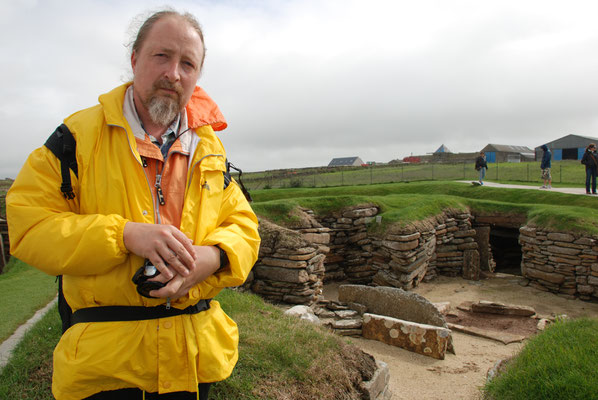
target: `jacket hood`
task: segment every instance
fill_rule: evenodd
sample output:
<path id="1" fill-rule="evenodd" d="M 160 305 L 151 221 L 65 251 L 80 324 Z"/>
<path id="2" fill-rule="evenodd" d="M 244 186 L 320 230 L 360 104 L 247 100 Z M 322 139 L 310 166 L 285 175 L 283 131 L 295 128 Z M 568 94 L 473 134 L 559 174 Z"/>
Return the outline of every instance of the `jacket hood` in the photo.
<path id="1" fill-rule="evenodd" d="M 543 151 L 547 151 L 548 149 L 547 145 L 542 145 L 541 148 Z"/>
<path id="2" fill-rule="evenodd" d="M 193 129 L 210 124 L 214 131 L 222 131 L 227 127 L 227 123 L 218 106 L 204 90 L 197 85 L 186 107 L 188 122 L 188 126 Z M 132 82 L 128 82 L 99 97 L 99 102 L 104 106 L 106 118 L 109 124 L 118 124 L 122 118 L 122 112 L 124 100 L 124 96 L 127 88 L 132 85 Z"/>

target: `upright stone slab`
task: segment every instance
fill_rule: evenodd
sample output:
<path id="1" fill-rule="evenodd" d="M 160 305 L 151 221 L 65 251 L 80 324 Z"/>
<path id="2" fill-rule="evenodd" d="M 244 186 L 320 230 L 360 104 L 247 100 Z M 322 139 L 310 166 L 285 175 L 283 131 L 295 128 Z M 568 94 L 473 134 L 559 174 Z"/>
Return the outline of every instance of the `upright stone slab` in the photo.
<path id="1" fill-rule="evenodd" d="M 375 340 L 398 347 L 430 357 L 443 360 L 450 340 L 450 330 L 446 328 L 411 322 L 384 316 L 366 313 L 364 315 L 362 333 L 363 337 Z"/>
<path id="2" fill-rule="evenodd" d="M 474 228 L 476 232 L 475 240 L 478 245 L 478 249 L 480 258 L 480 270 L 493 272 L 492 255 L 490 251 L 489 237 L 490 233 L 490 226 L 478 226 Z"/>
<path id="3" fill-rule="evenodd" d="M 463 271 L 463 279 L 478 281 L 480 278 L 480 258 L 479 254 L 477 250 L 464 250 Z"/>

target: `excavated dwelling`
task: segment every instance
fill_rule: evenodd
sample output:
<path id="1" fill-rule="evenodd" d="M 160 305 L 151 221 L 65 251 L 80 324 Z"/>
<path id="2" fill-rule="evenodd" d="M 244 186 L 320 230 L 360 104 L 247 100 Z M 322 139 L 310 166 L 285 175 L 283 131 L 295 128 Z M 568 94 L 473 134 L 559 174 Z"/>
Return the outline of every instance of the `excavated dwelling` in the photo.
<path id="1" fill-rule="evenodd" d="M 487 270 L 520 275 L 533 287 L 569 298 L 598 301 L 598 237 L 548 230 L 526 224 L 525 217 L 518 215 L 474 215 L 467 211 L 445 210 L 441 215 L 402 227 L 394 225 L 382 232 L 370 226 L 382 222 L 375 204 L 365 204 L 320 217 L 307 209 L 296 209 L 294 223 L 284 228 L 264 220 L 259 221 L 262 240 L 259 257 L 250 277 L 244 286 L 268 300 L 278 303 L 309 306 L 324 323 L 340 335 L 376 337 L 422 354 L 443 359 L 445 351 L 452 351 L 450 337 L 445 339 L 445 323 L 398 320 L 392 309 L 376 308 L 376 314 L 372 314 L 372 300 L 353 298 L 346 302 L 325 300 L 322 294 L 324 281 L 338 281 L 366 287 L 384 287 L 394 290 L 393 296 L 408 299 L 407 292 L 423 281 L 431 281 L 439 275 L 460 276 L 469 280 L 479 280 Z M 436 350 L 409 341 L 416 336 L 441 345 Z M 416 332 L 403 340 L 400 332 Z"/>
<path id="2" fill-rule="evenodd" d="M 468 212 L 448 210 L 436 217 L 400 228 L 392 225 L 386 232 L 378 233 L 367 226 L 380 222 L 379 210 L 374 204 L 364 204 L 321 217 L 306 209 L 297 209 L 295 221 L 289 227 L 281 227 L 264 220 L 260 223 L 260 233 L 263 240 L 258 261 L 246 285 L 253 291 L 274 302 L 311 305 L 321 300 L 324 281 L 340 281 L 358 284 L 395 287 L 408 290 L 416 286 L 423 280 L 431 281 L 439 274 L 477 280 L 485 270 L 522 275 L 535 287 L 561 295 L 584 300 L 598 299 L 598 248 L 596 237 L 566 232 L 556 232 L 526 225 L 525 217 L 520 215 L 473 215 Z"/>

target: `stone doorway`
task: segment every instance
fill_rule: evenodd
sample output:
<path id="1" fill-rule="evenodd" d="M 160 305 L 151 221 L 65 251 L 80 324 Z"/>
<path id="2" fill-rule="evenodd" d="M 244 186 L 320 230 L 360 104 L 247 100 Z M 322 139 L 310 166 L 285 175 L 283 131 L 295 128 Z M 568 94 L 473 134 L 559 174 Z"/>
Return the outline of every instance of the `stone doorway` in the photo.
<path id="1" fill-rule="evenodd" d="M 489 232 L 489 241 L 492 257 L 496 265 L 495 272 L 499 272 L 516 275 L 521 275 L 522 250 L 519 241 L 519 229 L 496 226 L 492 226 Z"/>

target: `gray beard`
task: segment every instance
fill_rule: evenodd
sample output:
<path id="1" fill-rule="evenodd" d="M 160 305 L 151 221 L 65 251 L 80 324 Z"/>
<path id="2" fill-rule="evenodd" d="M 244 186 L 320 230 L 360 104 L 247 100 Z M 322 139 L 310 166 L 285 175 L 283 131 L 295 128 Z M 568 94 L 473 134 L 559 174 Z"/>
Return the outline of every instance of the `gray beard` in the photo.
<path id="1" fill-rule="evenodd" d="M 176 118 L 180 111 L 178 103 L 175 99 L 156 96 L 150 99 L 148 109 L 149 115 L 153 123 L 160 126 L 168 127 Z"/>

